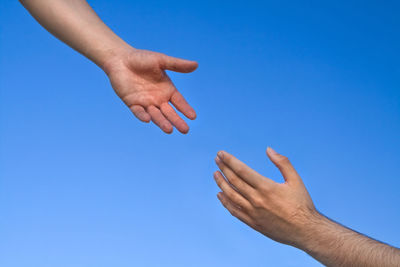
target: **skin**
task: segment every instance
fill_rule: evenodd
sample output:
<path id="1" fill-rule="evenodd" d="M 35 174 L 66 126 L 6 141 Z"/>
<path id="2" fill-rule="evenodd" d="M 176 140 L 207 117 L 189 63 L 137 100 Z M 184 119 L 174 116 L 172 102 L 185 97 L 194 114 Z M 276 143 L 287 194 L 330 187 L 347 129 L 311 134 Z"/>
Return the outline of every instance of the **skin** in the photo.
<path id="1" fill-rule="evenodd" d="M 220 170 L 214 173 L 214 178 L 221 191 L 217 196 L 224 207 L 235 217 L 262 234 L 278 242 L 296 247 L 304 251 L 326 266 L 361 266 L 365 267 L 374 266 L 400 266 L 400 250 L 396 248 L 370 238 L 343 226 L 329 219 L 318 212 L 300 176 L 287 158 L 275 152 L 272 148 L 267 148 L 267 154 L 270 159 L 279 169 L 284 179 L 284 183 L 277 183 L 259 174 L 227 152 L 219 151 L 215 160 Z"/>
<path id="2" fill-rule="evenodd" d="M 196 113 L 176 88 L 166 73 L 166 70 L 184 73 L 189 73 L 195 70 L 198 66 L 197 62 L 171 57 L 161 53 L 144 50 L 136 49 L 125 42 L 103 23 L 86 1 L 82 0 L 19 0 L 23 5 L 40 24 L 56 37 L 97 64 L 107 75 L 115 92 L 129 108 L 138 119 L 144 122 L 153 122 L 166 133 L 171 133 L 174 127 L 182 133 L 187 133 L 189 128 L 185 121 L 175 111 L 171 104 L 188 118 L 192 120 L 196 118 Z"/>
<path id="3" fill-rule="evenodd" d="M 400 254 L 398 249 L 374 240 L 355 232 L 332 221 L 318 213 L 300 177 L 286 158 L 269 149 L 267 153 L 271 160 L 280 170 L 285 180 L 282 185 L 260 175 L 226 152 L 219 152 L 216 160 L 221 172 L 215 172 L 215 178 L 222 191 L 218 194 L 218 198 L 231 214 L 261 233 L 279 242 L 297 247 L 305 251 L 322 263 L 328 266 L 400 266 Z M 112 86 L 117 94 L 140 121 L 147 122 L 152 121 L 167 133 L 171 133 L 175 126 L 181 133 L 188 133 L 189 127 L 172 108 L 171 104 L 190 119 L 196 119 L 196 113 L 174 86 L 165 70 L 187 73 L 194 71 L 199 66 L 196 62 L 172 57 L 159 53 L 134 48 L 126 43 L 108 28 L 84 0 L 19 0 L 36 20 L 51 33 L 62 41 L 94 62 L 108 75 Z"/>

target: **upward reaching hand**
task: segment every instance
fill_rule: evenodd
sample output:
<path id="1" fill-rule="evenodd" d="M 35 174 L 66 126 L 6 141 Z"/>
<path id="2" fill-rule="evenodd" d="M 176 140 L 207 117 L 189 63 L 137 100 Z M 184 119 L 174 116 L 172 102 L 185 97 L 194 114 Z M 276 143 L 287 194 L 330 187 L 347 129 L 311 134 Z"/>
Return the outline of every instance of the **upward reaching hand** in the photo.
<path id="1" fill-rule="evenodd" d="M 326 266 L 353 266 L 372 267 L 379 266 L 396 267 L 400 266 L 400 250 L 396 248 L 370 238 L 343 226 L 327 218 L 317 211 L 298 173 L 288 159 L 269 148 L 266 153 L 270 159 L 279 169 L 285 181 L 284 183 L 277 183 L 270 179 L 261 175 L 227 152 L 220 151 L 216 159 L 220 171 L 215 172 L 214 177 L 222 192 L 218 193 L 218 197 L 224 206 L 233 215 L 254 229 L 276 241 L 294 246 L 303 250 Z"/>
<path id="2" fill-rule="evenodd" d="M 162 129 L 165 133 L 171 133 L 174 125 L 181 133 L 187 133 L 189 128 L 185 121 L 175 112 L 170 103 L 188 118 L 192 120 L 196 118 L 196 114 L 192 107 L 188 104 L 184 98 L 178 91 L 166 73 L 165 70 L 187 73 L 194 71 L 198 65 L 196 62 L 172 57 L 159 53 L 131 48 L 127 53 L 114 60 L 107 63 L 104 68 L 110 79 L 112 86 L 117 94 L 130 109 L 138 119 L 144 122 L 152 121 Z"/>

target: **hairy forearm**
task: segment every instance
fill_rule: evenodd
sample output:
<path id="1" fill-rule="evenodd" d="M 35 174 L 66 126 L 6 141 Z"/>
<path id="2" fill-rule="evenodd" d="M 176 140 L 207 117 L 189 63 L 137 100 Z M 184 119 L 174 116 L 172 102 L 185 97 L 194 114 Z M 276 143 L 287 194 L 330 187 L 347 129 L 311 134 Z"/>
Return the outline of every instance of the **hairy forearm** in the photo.
<path id="1" fill-rule="evenodd" d="M 339 224 L 330 220 L 322 215 L 319 214 L 312 218 L 308 226 L 309 229 L 304 237 L 304 242 L 297 247 L 302 249 L 317 260 L 327 266 L 358 266 L 367 267 L 380 266 L 385 267 L 400 266 L 400 250 L 380 242 L 358 233 Z"/>
<path id="2" fill-rule="evenodd" d="M 110 59 L 118 55 L 130 47 L 124 41 L 115 34 L 101 20 L 85 0 L 19 0 L 24 6 L 38 22 L 56 37 L 91 60 L 100 67 L 104 69 Z"/>

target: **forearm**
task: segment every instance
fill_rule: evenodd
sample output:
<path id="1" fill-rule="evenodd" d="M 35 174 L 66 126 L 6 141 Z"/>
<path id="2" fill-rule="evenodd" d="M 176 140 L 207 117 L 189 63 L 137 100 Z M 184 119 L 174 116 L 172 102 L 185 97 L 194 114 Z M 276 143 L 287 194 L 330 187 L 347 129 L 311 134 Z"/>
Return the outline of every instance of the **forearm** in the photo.
<path id="1" fill-rule="evenodd" d="M 311 219 L 308 230 L 303 243 L 298 246 L 317 260 L 327 266 L 358 266 L 362 267 L 375 266 L 400 266 L 400 250 L 367 237 L 332 221 L 320 214 Z"/>
<path id="2" fill-rule="evenodd" d="M 105 69 L 107 62 L 131 47 L 115 34 L 101 20 L 85 0 L 19 0 L 24 6 L 39 23 L 55 36 L 91 60 L 100 67 Z"/>

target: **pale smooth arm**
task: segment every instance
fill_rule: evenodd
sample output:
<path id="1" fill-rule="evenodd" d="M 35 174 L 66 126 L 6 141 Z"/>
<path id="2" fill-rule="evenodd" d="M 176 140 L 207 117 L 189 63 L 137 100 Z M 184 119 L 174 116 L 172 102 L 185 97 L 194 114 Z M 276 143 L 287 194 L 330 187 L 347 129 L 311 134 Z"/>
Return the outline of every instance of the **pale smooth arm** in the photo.
<path id="1" fill-rule="evenodd" d="M 23 5 L 40 24 L 56 37 L 91 60 L 96 64 L 103 69 L 106 68 L 108 62 L 131 47 L 115 34 L 109 27 L 105 25 L 86 1 L 80 0 L 19 0 Z"/>
<path id="2" fill-rule="evenodd" d="M 214 177 L 222 192 L 217 195 L 223 205 L 231 214 L 262 234 L 276 241 L 296 247 L 306 252 L 320 262 L 327 266 L 379 267 L 400 267 L 400 250 L 396 248 L 372 239 L 343 226 L 329 219 L 318 212 L 302 180 L 288 159 L 269 148 L 266 153 L 270 159 L 279 169 L 285 181 L 284 183 L 277 183 L 270 179 L 259 174 L 227 152 L 221 151 L 217 155 L 216 162 L 221 171 L 215 172 Z"/>

